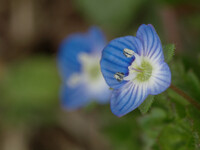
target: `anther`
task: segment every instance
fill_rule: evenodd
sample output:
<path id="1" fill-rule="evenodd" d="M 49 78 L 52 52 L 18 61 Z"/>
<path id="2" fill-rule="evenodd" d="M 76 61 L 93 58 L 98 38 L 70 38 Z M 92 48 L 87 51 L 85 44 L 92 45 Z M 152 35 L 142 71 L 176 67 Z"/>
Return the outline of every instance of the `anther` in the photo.
<path id="1" fill-rule="evenodd" d="M 127 48 L 126 47 L 123 51 L 123 53 L 127 58 L 131 58 L 134 54 L 135 52 L 134 51 Z"/>
<path id="2" fill-rule="evenodd" d="M 114 76 L 115 79 L 120 82 L 122 81 L 124 77 L 124 73 L 117 72 Z"/>

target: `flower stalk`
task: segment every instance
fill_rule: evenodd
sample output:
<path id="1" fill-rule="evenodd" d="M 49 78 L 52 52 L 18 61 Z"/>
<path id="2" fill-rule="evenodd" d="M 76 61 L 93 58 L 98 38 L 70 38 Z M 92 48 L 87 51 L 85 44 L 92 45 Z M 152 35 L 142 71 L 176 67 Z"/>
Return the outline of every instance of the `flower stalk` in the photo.
<path id="1" fill-rule="evenodd" d="M 195 100 L 188 95 L 183 91 L 172 84 L 171 83 L 170 87 L 172 90 L 184 98 L 191 104 L 199 110 L 200 110 L 200 104 Z"/>

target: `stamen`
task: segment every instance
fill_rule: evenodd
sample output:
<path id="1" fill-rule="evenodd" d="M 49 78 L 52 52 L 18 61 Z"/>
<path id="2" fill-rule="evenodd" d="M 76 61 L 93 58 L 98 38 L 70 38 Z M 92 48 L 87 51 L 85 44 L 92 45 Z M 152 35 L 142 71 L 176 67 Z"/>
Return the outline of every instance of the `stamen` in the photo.
<path id="1" fill-rule="evenodd" d="M 124 77 L 124 73 L 117 72 L 114 76 L 115 79 L 120 82 L 122 81 Z"/>
<path id="2" fill-rule="evenodd" d="M 127 48 L 126 47 L 123 51 L 123 54 L 128 58 L 130 58 L 134 56 L 135 58 L 136 63 L 140 66 L 141 64 L 141 57 L 136 53 L 132 50 Z"/>
<path id="3" fill-rule="evenodd" d="M 131 58 L 134 54 L 135 52 L 134 51 L 127 48 L 126 47 L 123 51 L 123 53 L 127 58 Z"/>

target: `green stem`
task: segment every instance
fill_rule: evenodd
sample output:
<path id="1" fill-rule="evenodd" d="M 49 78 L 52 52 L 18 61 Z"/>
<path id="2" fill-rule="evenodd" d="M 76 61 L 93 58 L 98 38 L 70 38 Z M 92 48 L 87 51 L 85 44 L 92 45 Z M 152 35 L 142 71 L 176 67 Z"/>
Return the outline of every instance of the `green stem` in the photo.
<path id="1" fill-rule="evenodd" d="M 180 89 L 175 86 L 171 84 L 170 87 L 171 89 L 184 98 L 191 104 L 199 110 L 200 110 L 200 104 L 197 102 L 192 98 Z"/>

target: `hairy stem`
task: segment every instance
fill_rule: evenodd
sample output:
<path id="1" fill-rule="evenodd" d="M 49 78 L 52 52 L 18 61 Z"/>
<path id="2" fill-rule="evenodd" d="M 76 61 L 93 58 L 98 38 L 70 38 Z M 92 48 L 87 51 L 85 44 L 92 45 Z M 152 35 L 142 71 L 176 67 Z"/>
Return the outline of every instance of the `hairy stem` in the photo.
<path id="1" fill-rule="evenodd" d="M 200 110 L 200 104 L 197 102 L 192 98 L 180 89 L 175 86 L 171 84 L 170 87 L 171 89 L 184 98 L 190 103 L 194 106 L 199 110 Z"/>

